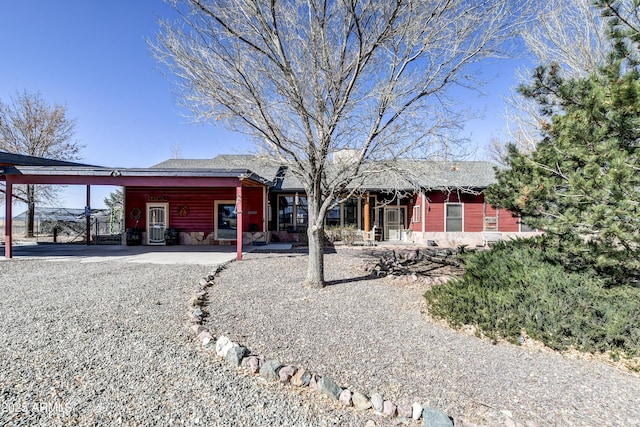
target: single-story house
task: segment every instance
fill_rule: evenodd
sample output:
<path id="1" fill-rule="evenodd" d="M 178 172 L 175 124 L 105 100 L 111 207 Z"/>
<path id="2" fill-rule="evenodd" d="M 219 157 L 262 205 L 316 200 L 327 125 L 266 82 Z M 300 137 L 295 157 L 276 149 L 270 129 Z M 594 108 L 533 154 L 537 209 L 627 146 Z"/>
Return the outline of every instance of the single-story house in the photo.
<path id="1" fill-rule="evenodd" d="M 118 168 L 94 166 L 0 153 L 0 180 L 5 181 L 8 198 L 12 198 L 12 186 L 16 184 L 62 184 L 87 186 L 87 206 L 90 206 L 90 185 L 115 185 L 123 187 L 126 236 L 124 242 L 154 245 L 173 244 L 194 245 L 252 243 L 274 241 L 296 241 L 302 239 L 308 223 L 305 192 L 300 183 L 285 167 L 252 155 L 220 155 L 212 159 L 170 159 L 149 168 Z M 495 181 L 494 164 L 482 161 L 447 162 L 443 161 L 403 160 L 395 171 L 381 168 L 361 181 L 357 192 L 331 210 L 326 219 L 326 227 L 351 227 L 361 231 L 367 239 L 383 241 L 407 241 L 419 244 L 452 247 L 462 244 L 478 245 L 514 234 L 528 234 L 536 231 L 527 229 L 509 211 L 491 206 L 484 202 L 483 190 Z M 5 226 L 6 256 L 11 256 L 10 219 Z M 5 217 L 11 219 L 11 203 L 7 203 Z M 242 245 L 237 245 L 239 259 Z"/>
<path id="2" fill-rule="evenodd" d="M 451 247 L 462 244 L 478 245 L 512 235 L 534 233 L 507 210 L 489 205 L 484 202 L 483 190 L 495 181 L 494 164 L 484 161 L 470 161 L 456 162 L 409 160 L 399 162 L 399 169 L 408 173 L 394 171 L 378 172 L 365 177 L 354 195 L 331 210 L 325 220 L 326 227 L 352 227 L 378 241 L 402 241 Z M 179 170 L 215 170 L 230 168 L 250 170 L 264 178 L 263 185 L 246 190 L 243 207 L 244 241 L 297 241 L 304 238 L 308 220 L 305 192 L 299 180 L 280 165 L 267 162 L 254 155 L 220 155 L 212 159 L 170 159 L 151 168 Z M 160 207 L 164 206 L 169 217 L 168 226 L 179 230 L 181 244 L 220 244 L 235 243 L 232 231 L 236 225 L 234 194 L 225 194 L 211 190 L 194 193 L 186 189 L 167 191 L 163 189 L 126 188 L 125 193 L 126 209 L 135 209 L 138 214 L 127 219 L 126 227 L 148 228 L 148 224 L 139 215 L 145 208 L 148 219 L 154 215 L 149 209 L 149 200 L 157 200 Z"/>

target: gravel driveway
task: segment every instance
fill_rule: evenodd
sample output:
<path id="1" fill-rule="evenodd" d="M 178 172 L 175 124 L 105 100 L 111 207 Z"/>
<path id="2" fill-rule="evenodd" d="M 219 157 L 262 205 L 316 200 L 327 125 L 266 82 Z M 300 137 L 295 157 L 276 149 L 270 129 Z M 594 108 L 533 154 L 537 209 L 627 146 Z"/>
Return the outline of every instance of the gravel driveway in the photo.
<path id="1" fill-rule="evenodd" d="M 273 383 L 268 383 L 255 376 L 244 376 L 200 349 L 186 323 L 186 304 L 194 284 L 211 271 L 211 267 L 192 265 L 165 265 L 135 264 L 113 261 L 86 263 L 34 260 L 0 261 L 0 425 L 125 425 L 294 426 L 363 425 L 366 420 L 362 414 L 338 408 L 324 399 Z"/>
<path id="2" fill-rule="evenodd" d="M 545 350 L 492 343 L 427 322 L 422 313 L 425 287 L 389 279 L 367 280 L 357 252 L 343 250 L 326 256 L 326 277 L 334 283 L 322 290 L 307 289 L 299 285 L 305 277 L 307 256 L 298 254 L 248 254 L 241 263 L 232 263 L 220 275 L 210 292 L 208 328 L 217 336 L 225 335 L 259 353 L 305 368 L 321 375 L 330 375 L 339 385 L 371 395 L 376 392 L 397 403 L 419 402 L 482 425 L 502 425 L 573 426 L 640 426 L 640 378 L 597 361 L 576 360 Z"/>

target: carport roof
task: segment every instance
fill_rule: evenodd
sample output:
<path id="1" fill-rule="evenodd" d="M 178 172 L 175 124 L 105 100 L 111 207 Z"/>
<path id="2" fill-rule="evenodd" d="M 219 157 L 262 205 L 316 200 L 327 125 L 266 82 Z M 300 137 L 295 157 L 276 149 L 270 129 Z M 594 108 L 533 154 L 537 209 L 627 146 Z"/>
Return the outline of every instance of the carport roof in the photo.
<path id="1" fill-rule="evenodd" d="M 20 165 L 23 166 L 89 166 L 89 165 L 73 162 L 39 157 L 31 156 L 0 151 L 0 166 Z"/>

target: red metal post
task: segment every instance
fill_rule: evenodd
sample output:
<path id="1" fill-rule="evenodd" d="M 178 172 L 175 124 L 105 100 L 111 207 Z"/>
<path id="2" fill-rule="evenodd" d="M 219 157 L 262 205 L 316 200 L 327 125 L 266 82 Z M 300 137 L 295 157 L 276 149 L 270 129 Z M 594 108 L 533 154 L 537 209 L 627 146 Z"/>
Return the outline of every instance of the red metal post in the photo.
<path id="1" fill-rule="evenodd" d="M 5 205 L 6 203 L 5 212 L 5 258 L 9 259 L 12 258 L 12 187 L 13 185 L 10 179 L 7 175 L 6 180 L 5 191 L 6 189 L 5 198 Z"/>
<path id="2" fill-rule="evenodd" d="M 86 185 L 86 203 L 85 208 L 86 222 L 86 245 L 90 245 L 91 243 L 91 223 L 90 212 L 91 198 L 90 185 Z"/>
<path id="3" fill-rule="evenodd" d="M 243 232 L 243 198 L 242 200 L 243 192 L 242 181 L 240 181 L 239 185 L 236 189 L 236 202 L 237 224 L 237 261 L 242 261 L 243 238 L 242 240 Z"/>

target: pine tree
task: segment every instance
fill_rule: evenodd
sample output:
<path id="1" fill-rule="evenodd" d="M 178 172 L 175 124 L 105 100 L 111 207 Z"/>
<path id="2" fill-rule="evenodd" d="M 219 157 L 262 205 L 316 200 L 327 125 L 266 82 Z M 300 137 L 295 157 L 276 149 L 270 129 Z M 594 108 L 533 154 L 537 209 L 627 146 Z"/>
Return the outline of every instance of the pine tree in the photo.
<path id="1" fill-rule="evenodd" d="M 509 168 L 497 171 L 498 182 L 487 190 L 487 200 L 491 203 L 507 208 L 520 215 L 525 223 L 544 230 L 571 255 L 578 253 L 594 262 L 602 271 L 637 274 L 640 270 L 640 78 L 636 59 L 638 34 L 629 24 L 622 29 L 623 20 L 618 17 L 610 21 L 616 48 L 606 66 L 587 78 L 565 80 L 559 76 L 557 65 L 539 67 L 534 74 L 532 85 L 520 87 L 521 94 L 537 101 L 542 113 L 550 120 L 543 124 L 542 140 L 531 154 L 519 153 L 513 146 L 509 149 L 507 159 Z M 616 16 L 610 7 L 603 16 Z"/>

